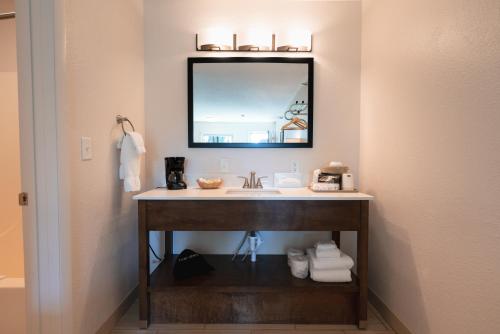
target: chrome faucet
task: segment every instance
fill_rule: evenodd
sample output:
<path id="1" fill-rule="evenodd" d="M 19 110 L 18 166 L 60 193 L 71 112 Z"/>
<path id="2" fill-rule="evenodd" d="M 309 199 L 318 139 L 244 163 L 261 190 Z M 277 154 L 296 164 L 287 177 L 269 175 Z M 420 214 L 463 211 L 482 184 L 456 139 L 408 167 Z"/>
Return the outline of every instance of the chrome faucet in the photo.
<path id="1" fill-rule="evenodd" d="M 251 189 L 255 189 L 256 187 L 255 177 L 256 173 L 255 171 L 251 171 L 250 174 L 250 187 Z"/>
<path id="2" fill-rule="evenodd" d="M 261 180 L 261 179 L 266 178 L 268 176 L 258 177 L 256 182 L 256 173 L 255 171 L 251 171 L 250 174 L 250 181 L 247 177 L 241 176 L 238 177 L 244 179 L 244 183 L 242 187 L 243 188 L 254 189 L 258 189 L 263 188 L 263 186 Z"/>

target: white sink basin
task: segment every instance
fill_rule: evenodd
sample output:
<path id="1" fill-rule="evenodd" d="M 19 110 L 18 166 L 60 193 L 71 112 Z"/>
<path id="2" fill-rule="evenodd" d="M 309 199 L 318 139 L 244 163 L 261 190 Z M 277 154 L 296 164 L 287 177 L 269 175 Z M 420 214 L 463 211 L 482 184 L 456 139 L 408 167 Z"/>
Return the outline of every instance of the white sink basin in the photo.
<path id="1" fill-rule="evenodd" d="M 250 195 L 278 195 L 282 193 L 277 189 L 266 189 L 258 188 L 260 189 L 240 188 L 236 188 L 234 189 L 230 189 L 226 190 L 226 194 Z"/>

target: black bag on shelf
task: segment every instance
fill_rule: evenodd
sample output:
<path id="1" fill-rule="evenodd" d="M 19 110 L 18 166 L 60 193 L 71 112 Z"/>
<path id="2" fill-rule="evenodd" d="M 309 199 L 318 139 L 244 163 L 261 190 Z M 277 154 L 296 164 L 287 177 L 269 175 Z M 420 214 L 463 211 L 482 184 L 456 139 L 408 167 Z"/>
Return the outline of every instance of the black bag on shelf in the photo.
<path id="1" fill-rule="evenodd" d="M 178 256 L 174 265 L 173 274 L 176 279 L 183 279 L 188 278 L 194 276 L 206 274 L 215 269 L 211 265 L 207 263 L 203 256 L 189 249 L 184 249 Z"/>

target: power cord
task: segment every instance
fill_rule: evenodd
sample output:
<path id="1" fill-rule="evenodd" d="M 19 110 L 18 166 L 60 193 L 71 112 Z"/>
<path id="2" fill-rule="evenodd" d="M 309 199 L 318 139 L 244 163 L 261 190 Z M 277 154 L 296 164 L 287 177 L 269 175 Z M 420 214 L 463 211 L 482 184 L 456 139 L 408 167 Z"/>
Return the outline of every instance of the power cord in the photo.
<path id="1" fill-rule="evenodd" d="M 150 249 L 153 255 L 157 260 L 161 262 L 162 261 L 164 260 L 162 259 L 158 256 L 154 250 L 151 245 L 149 245 L 149 249 Z"/>

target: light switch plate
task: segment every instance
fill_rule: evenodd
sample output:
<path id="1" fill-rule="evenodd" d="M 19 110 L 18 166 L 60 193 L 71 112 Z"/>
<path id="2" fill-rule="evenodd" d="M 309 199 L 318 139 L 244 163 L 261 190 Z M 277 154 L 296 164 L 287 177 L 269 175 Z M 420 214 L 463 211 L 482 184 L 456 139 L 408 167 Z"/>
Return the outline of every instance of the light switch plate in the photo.
<path id="1" fill-rule="evenodd" d="M 90 137 L 81 137 L 81 160 L 84 161 L 91 160 L 92 158 L 92 141 Z"/>
<path id="2" fill-rule="evenodd" d="M 291 160 L 290 168 L 290 172 L 293 173 L 298 173 L 300 169 L 300 165 L 298 161 L 294 160 L 292 162 Z"/>

